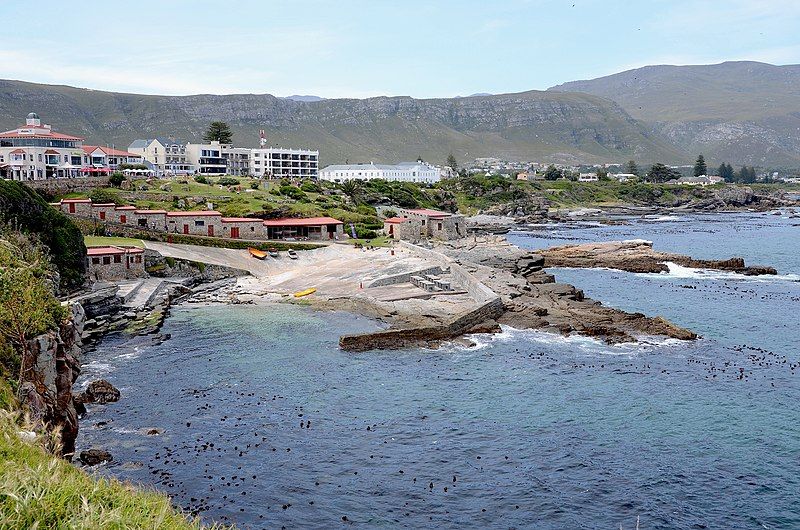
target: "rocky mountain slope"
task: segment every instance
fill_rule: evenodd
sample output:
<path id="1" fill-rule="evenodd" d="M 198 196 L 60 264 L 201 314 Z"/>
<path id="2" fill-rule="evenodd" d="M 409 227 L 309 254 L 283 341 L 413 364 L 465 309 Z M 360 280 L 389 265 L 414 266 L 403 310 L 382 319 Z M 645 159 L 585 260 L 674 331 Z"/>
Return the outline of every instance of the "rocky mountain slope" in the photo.
<path id="1" fill-rule="evenodd" d="M 652 133 L 669 139 L 677 149 L 694 153 L 702 152 L 714 163 L 729 161 L 735 164 L 798 166 L 800 158 L 800 65 L 778 66 L 755 62 L 728 62 L 715 65 L 681 66 L 648 66 L 592 80 L 576 81 L 552 87 L 550 91 L 587 93 L 614 100 L 635 118 L 646 123 Z"/>
<path id="2" fill-rule="evenodd" d="M 419 100 L 407 97 L 297 101 L 264 94 L 169 96 L 125 94 L 13 81 L 0 81 L 0 129 L 16 127 L 28 112 L 36 111 L 57 130 L 86 137 L 87 142 L 125 147 L 135 138 L 163 135 L 197 142 L 210 120 L 226 120 L 232 127 L 237 145 L 257 146 L 259 129 L 266 129 L 270 145 L 318 147 L 323 164 L 374 160 L 392 162 L 419 157 L 441 164 L 451 151 L 462 162 L 483 156 L 497 156 L 523 160 L 578 161 L 663 160 L 676 161 L 689 158 L 670 146 L 611 101 L 591 95 L 533 91 L 521 93 L 460 98 Z"/>

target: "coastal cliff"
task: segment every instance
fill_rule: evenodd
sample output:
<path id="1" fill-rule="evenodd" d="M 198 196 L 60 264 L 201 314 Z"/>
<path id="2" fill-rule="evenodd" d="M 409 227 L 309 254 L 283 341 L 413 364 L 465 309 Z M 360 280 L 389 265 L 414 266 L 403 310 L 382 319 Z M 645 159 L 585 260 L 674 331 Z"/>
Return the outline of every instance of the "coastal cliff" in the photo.
<path id="1" fill-rule="evenodd" d="M 19 392 L 22 405 L 29 411 L 32 420 L 40 426 L 49 430 L 59 430 L 61 439 L 60 455 L 71 459 L 75 450 L 75 442 L 78 432 L 78 415 L 72 387 L 80 372 L 80 361 L 82 354 L 82 337 L 85 319 L 85 312 L 80 304 L 74 303 L 69 306 L 70 312 L 68 317 L 58 328 L 39 335 L 28 341 L 30 369 L 24 374 Z"/>

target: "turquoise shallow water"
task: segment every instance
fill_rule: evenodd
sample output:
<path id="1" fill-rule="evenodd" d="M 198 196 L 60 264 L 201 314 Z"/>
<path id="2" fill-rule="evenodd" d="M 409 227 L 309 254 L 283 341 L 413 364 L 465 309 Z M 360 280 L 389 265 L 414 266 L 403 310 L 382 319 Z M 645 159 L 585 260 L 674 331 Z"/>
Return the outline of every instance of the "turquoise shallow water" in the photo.
<path id="1" fill-rule="evenodd" d="M 693 239 L 714 257 L 726 257 L 747 246 L 755 261 L 777 265 L 786 279 L 756 281 L 733 277 L 711 278 L 690 270 L 671 275 L 637 276 L 608 271 L 555 270 L 558 278 L 574 282 L 605 303 L 662 315 L 699 330 L 705 338 L 693 344 L 669 341 L 612 348 L 588 340 L 509 330 L 494 338 L 478 337 L 479 348 L 347 354 L 335 347 L 338 334 L 375 328 L 368 320 L 341 313 L 317 313 L 291 305 L 175 307 L 163 330 L 173 338 L 158 346 L 111 337 L 87 357 L 85 381 L 102 374 L 122 389 L 123 400 L 114 405 L 92 408 L 82 424 L 79 446 L 99 445 L 112 451 L 116 461 L 99 471 L 165 490 L 179 505 L 213 519 L 253 528 L 328 528 L 345 524 L 363 527 L 634 528 L 638 515 L 641 528 L 800 528 L 800 393 L 796 320 L 800 290 L 789 274 L 800 272 L 792 252 L 771 260 L 771 249 L 796 244 L 797 228 L 788 220 L 749 215 L 721 228 L 712 220 L 644 222 L 625 227 L 554 228 L 534 238 L 529 234 L 511 236 L 529 248 L 561 242 L 557 238 L 662 238 L 658 248 L 686 252 Z M 752 250 L 743 240 L 738 224 L 750 223 Z M 714 254 L 704 236 L 728 251 Z M 147 428 L 164 429 L 161 436 L 146 436 Z"/>

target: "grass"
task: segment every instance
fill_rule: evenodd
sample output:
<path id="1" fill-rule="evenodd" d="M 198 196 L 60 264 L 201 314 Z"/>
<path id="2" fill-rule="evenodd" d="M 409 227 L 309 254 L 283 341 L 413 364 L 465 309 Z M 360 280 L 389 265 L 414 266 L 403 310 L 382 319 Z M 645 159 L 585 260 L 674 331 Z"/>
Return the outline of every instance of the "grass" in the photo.
<path id="1" fill-rule="evenodd" d="M 132 246 L 142 248 L 144 247 L 142 240 L 138 239 L 122 237 L 84 235 L 84 242 L 87 247 L 94 246 Z"/>
<path id="2" fill-rule="evenodd" d="M 135 529 L 142 528 L 199 529 L 203 527 L 199 519 L 188 516 L 173 508 L 167 496 L 152 490 L 138 489 L 129 484 L 112 479 L 95 477 L 45 451 L 42 445 L 52 441 L 40 434 L 34 442 L 23 441 L 19 432 L 32 430 L 29 425 L 19 424 L 20 414 L 3 409 L 0 413 L 0 528 L 104 528 Z M 5 382 L 0 382 L 6 388 Z"/>
<path id="3" fill-rule="evenodd" d="M 375 238 L 369 239 L 351 239 L 345 240 L 349 243 L 354 245 L 357 244 L 368 245 L 376 247 L 387 247 L 391 246 L 391 239 L 387 236 L 380 236 Z"/>

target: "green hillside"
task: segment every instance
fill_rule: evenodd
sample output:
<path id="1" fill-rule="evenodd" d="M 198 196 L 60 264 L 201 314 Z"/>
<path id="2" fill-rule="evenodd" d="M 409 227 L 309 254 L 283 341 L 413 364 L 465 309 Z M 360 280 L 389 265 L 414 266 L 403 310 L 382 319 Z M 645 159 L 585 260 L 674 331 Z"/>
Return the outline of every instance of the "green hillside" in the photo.
<path id="1" fill-rule="evenodd" d="M 612 99 L 624 108 L 631 116 L 648 124 L 653 133 L 665 136 L 679 149 L 691 152 L 702 152 L 714 161 L 728 160 L 738 164 L 798 166 L 800 159 L 800 65 L 778 66 L 755 62 L 727 62 L 715 65 L 681 66 L 649 66 L 592 80 L 570 82 L 551 88 L 551 91 L 587 93 Z"/>
<path id="2" fill-rule="evenodd" d="M 270 145 L 319 148 L 322 164 L 375 160 L 391 162 L 421 158 L 442 163 L 451 151 L 461 162 L 484 156 L 499 156 L 514 160 L 540 160 L 558 162 L 617 162 L 635 157 L 644 161 L 662 160 L 679 162 L 690 159 L 650 132 L 616 104 L 595 96 L 536 91 L 522 93 L 461 98 L 419 100 L 407 97 L 380 97 L 365 99 L 338 99 L 307 102 L 282 99 L 269 95 L 227 95 L 153 96 L 117 93 L 13 81 L 0 81 L 0 128 L 9 129 L 19 125 L 26 113 L 35 111 L 58 130 L 86 137 L 86 143 L 109 144 L 123 148 L 138 137 L 171 136 L 186 141 L 198 141 L 210 120 L 226 120 L 232 127 L 236 144 L 254 147 L 258 142 L 258 130 L 266 129 Z"/>

